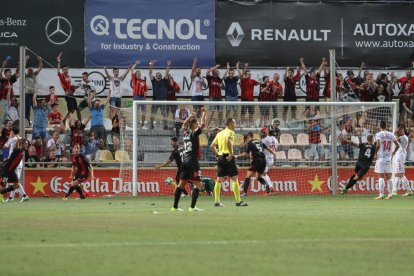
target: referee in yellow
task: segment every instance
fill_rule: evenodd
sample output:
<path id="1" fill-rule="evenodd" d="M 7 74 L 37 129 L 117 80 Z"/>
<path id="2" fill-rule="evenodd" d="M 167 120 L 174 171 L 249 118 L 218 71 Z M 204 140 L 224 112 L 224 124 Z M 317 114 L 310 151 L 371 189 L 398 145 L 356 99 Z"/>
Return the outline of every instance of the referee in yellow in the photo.
<path id="1" fill-rule="evenodd" d="M 242 201 L 240 197 L 240 188 L 238 180 L 238 170 L 236 164 L 237 155 L 234 155 L 233 151 L 233 147 L 235 136 L 234 130 L 236 126 L 236 121 L 232 118 L 228 118 L 226 121 L 226 128 L 218 133 L 212 143 L 211 149 L 217 160 L 217 180 L 215 184 L 214 190 L 215 198 L 215 207 L 224 207 L 224 205 L 220 203 L 221 186 L 224 180 L 224 177 L 230 177 L 233 187 L 234 197 L 235 195 L 236 206 L 248 206 L 248 204 Z"/>

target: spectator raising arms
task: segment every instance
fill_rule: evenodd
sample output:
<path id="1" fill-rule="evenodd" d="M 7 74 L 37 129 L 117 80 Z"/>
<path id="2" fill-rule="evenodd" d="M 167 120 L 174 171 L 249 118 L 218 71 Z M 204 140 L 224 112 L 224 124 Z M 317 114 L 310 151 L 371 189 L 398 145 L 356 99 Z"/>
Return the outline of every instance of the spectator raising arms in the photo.
<path id="1" fill-rule="evenodd" d="M 65 94 L 65 100 L 67 104 L 68 114 L 64 117 L 68 117 L 69 113 L 74 113 L 76 110 L 78 119 L 80 119 L 81 118 L 80 111 L 78 110 L 76 98 L 75 99 L 74 94 L 75 90 L 80 86 L 76 85 L 72 85 L 72 80 L 69 74 L 69 69 L 67 65 L 63 65 L 62 68 L 62 73 L 61 70 L 61 65 L 62 51 L 57 57 L 57 71 L 60 82 Z"/>
<path id="2" fill-rule="evenodd" d="M 113 71 L 113 75 L 111 75 L 108 71 L 107 67 L 104 67 L 105 71 L 105 73 L 110 82 L 110 89 L 112 92 L 112 96 L 110 99 L 110 117 L 113 117 L 114 114 L 116 109 L 114 108 L 121 108 L 122 95 L 121 84 L 125 79 L 129 72 L 133 66 L 133 64 L 130 64 L 128 68 L 121 77 L 120 75 L 119 77 L 119 68 L 114 68 Z"/>
<path id="3" fill-rule="evenodd" d="M 147 94 L 148 88 L 147 84 L 145 80 L 141 78 L 141 72 L 142 71 L 138 70 L 134 72 L 135 66 L 141 63 L 138 59 L 132 66 L 131 69 L 131 76 L 133 93 L 133 97 L 134 101 L 145 101 L 145 98 Z M 142 113 L 141 117 L 141 128 L 143 129 L 145 128 L 144 124 L 146 115 L 146 105 L 139 105 L 138 108 L 138 112 L 140 107 Z"/>
<path id="4" fill-rule="evenodd" d="M 219 64 L 209 69 L 208 69 L 206 73 L 206 78 L 208 83 L 209 93 L 209 101 L 212 102 L 221 102 L 222 98 L 221 91 L 223 87 L 222 80 L 220 77 L 220 73 L 218 69 L 220 66 Z M 223 116 L 223 106 L 217 105 L 219 106 L 210 105 L 210 107 L 211 113 L 207 123 L 207 127 L 209 127 L 215 112 L 215 110 L 218 110 L 218 126 L 222 126 Z"/>
<path id="5" fill-rule="evenodd" d="M 96 98 L 94 102 L 92 102 L 92 94 L 89 94 L 88 103 L 89 108 L 91 117 L 91 127 L 90 131 L 94 133 L 95 133 L 95 138 L 97 139 L 102 138 L 106 139 L 106 131 L 104 125 L 104 110 L 111 96 L 111 90 L 109 90 L 106 100 L 107 101 L 103 104 L 102 104 L 99 98 Z"/>
<path id="6" fill-rule="evenodd" d="M 152 84 L 153 96 L 153 101 L 165 101 L 167 100 L 169 80 L 169 74 L 171 62 L 172 61 L 168 60 L 166 68 L 165 76 L 163 78 L 161 73 L 157 72 L 154 78 L 153 72 L 153 68 L 155 61 L 152 61 L 148 64 L 150 65 L 149 72 L 149 76 Z M 154 118 L 159 108 L 163 118 L 164 130 L 168 130 L 167 119 L 167 105 L 154 105 L 154 103 L 151 107 L 151 116 L 150 118 L 151 122 L 150 129 L 154 129 Z"/>
<path id="7" fill-rule="evenodd" d="M 191 75 L 191 82 L 192 80 L 191 89 L 191 100 L 194 101 L 204 101 L 203 89 L 205 85 L 203 78 L 201 76 L 201 68 L 197 66 L 197 58 L 194 58 L 193 61 Z M 193 108 L 193 112 L 197 112 L 197 118 L 201 114 L 200 109 L 204 106 L 200 105 L 194 105 Z"/>
<path id="8" fill-rule="evenodd" d="M 235 76 L 235 70 L 231 68 L 228 62 L 227 63 L 227 70 L 224 72 L 223 77 L 224 82 L 225 86 L 225 98 L 226 102 L 237 102 L 238 100 L 238 93 L 237 84 L 239 79 L 238 76 Z M 226 105 L 226 118 L 230 118 L 230 113 L 232 109 L 233 111 L 233 118 L 237 123 L 238 111 L 238 106 L 233 104 L 230 104 Z M 236 68 L 239 73 L 239 62 L 236 63 Z"/>
<path id="9" fill-rule="evenodd" d="M 82 80 L 80 84 L 80 88 L 84 91 L 84 98 L 81 102 L 78 107 L 78 111 L 81 112 L 84 108 L 88 107 L 88 99 L 91 98 L 91 101 L 94 102 L 96 95 L 96 90 L 95 86 L 92 81 L 89 80 L 89 75 L 87 72 L 83 72 L 82 75 Z M 78 118 L 81 120 L 81 117 Z"/>
<path id="10" fill-rule="evenodd" d="M 241 80 L 241 101 L 250 102 L 254 102 L 254 86 L 256 86 L 260 84 L 260 83 L 255 80 L 251 78 L 251 74 L 250 70 L 247 70 L 248 66 L 248 63 L 246 63 L 242 71 L 239 70 L 239 77 Z M 250 113 L 249 114 L 248 126 L 252 127 L 253 125 L 254 106 L 250 105 L 246 106 L 242 106 L 241 109 L 241 122 L 242 126 L 245 125 L 244 121 L 246 112 Z"/>
<path id="11" fill-rule="evenodd" d="M 283 89 L 282 84 L 278 81 L 280 80 L 280 76 L 277 72 L 273 75 L 273 79 L 269 82 L 270 88 L 271 86 L 270 97 L 270 101 L 273 102 L 277 102 L 280 97 L 281 97 L 283 93 Z M 278 106 L 272 106 L 272 108 L 273 118 L 274 118 L 278 117 L 278 113 L 277 110 Z"/>
<path id="12" fill-rule="evenodd" d="M 34 92 L 37 88 L 37 77 L 43 67 L 43 63 L 41 57 L 37 57 L 38 63 L 38 67 L 35 71 L 28 63 L 30 56 L 28 55 L 27 54 L 25 62 L 26 61 L 27 72 L 25 75 L 25 88 L 26 86 L 25 95 L 25 118 L 29 123 L 30 125 L 30 116 L 31 108 L 33 108 L 33 100 L 32 102 Z"/>
<path id="13" fill-rule="evenodd" d="M 306 101 L 309 102 L 319 102 L 320 80 L 320 74 L 322 69 L 324 65 L 324 59 L 323 59 L 318 71 L 317 73 L 315 69 L 311 69 L 309 73 L 304 63 L 304 59 L 303 57 L 299 59 L 304 73 L 306 81 Z"/>
<path id="14" fill-rule="evenodd" d="M 45 100 L 43 98 L 37 99 L 37 90 L 33 95 L 34 116 L 33 125 L 33 129 L 32 133 L 33 137 L 41 137 L 43 140 L 47 138 L 47 122 L 48 108 L 47 108 Z"/>
<path id="15" fill-rule="evenodd" d="M 7 58 L 3 63 L 0 72 L 0 100 L 2 113 L 2 117 L 0 117 L 0 123 L 4 123 L 6 119 L 9 108 L 11 101 L 12 96 L 13 98 L 13 83 L 15 83 L 20 75 L 19 70 L 19 62 L 16 70 L 14 74 L 13 75 L 11 69 L 4 69 L 7 64 Z M 4 78 L 3 75 L 3 70 L 4 72 Z"/>

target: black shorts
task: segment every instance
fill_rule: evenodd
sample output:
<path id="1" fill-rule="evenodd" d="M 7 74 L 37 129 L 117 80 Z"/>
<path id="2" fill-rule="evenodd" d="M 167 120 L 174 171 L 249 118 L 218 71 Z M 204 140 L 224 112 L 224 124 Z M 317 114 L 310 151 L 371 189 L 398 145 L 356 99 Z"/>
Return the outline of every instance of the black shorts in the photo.
<path id="1" fill-rule="evenodd" d="M 4 185 L 8 183 L 14 183 L 18 182 L 18 177 L 14 170 L 12 171 L 10 171 L 5 168 L 2 171 L 0 178 L 0 182 L 3 186 Z"/>
<path id="2" fill-rule="evenodd" d="M 249 171 L 255 172 L 262 173 L 265 171 L 266 165 L 266 161 L 264 157 L 258 157 L 254 158 L 249 168 Z"/>
<path id="3" fill-rule="evenodd" d="M 77 102 L 75 97 L 73 96 L 65 96 L 65 100 L 67 105 L 68 112 L 73 113 L 76 109 L 77 111 Z"/>
<path id="4" fill-rule="evenodd" d="M 250 106 L 250 105 L 248 106 L 241 106 L 241 114 L 246 114 L 246 110 L 249 114 L 254 114 L 254 106 Z"/>
<path id="5" fill-rule="evenodd" d="M 357 163 L 355 168 L 355 172 L 357 175 L 360 180 L 370 169 L 370 166 L 369 165 L 361 164 Z"/>
<path id="6" fill-rule="evenodd" d="M 81 101 L 78 107 L 78 111 L 79 109 L 80 111 L 86 108 L 87 106 L 88 108 L 88 104 L 86 100 L 85 99 Z"/>
<path id="7" fill-rule="evenodd" d="M 233 156 L 232 160 L 228 161 L 226 158 L 228 157 L 228 154 L 223 154 L 225 155 L 219 156 L 217 163 L 217 177 L 224 177 L 228 176 L 230 177 L 237 176 L 238 174 L 238 170 L 236 164 L 235 158 Z"/>
<path id="8" fill-rule="evenodd" d="M 81 184 L 88 179 L 88 174 L 83 175 L 81 174 L 76 174 L 73 179 L 73 181 L 77 181 L 79 185 L 80 184 Z"/>
<path id="9" fill-rule="evenodd" d="M 306 97 L 306 102 L 319 102 L 319 97 L 317 98 L 310 98 Z"/>
<path id="10" fill-rule="evenodd" d="M 176 175 L 175 179 L 177 186 L 179 184 L 181 171 L 179 168 L 176 173 Z"/>
<path id="11" fill-rule="evenodd" d="M 181 167 L 180 175 L 180 179 L 184 180 L 188 180 L 190 182 L 199 182 L 201 181 L 200 176 L 201 176 L 200 167 L 198 161 L 197 162 L 191 161 L 187 161 L 189 162 L 184 162 Z"/>

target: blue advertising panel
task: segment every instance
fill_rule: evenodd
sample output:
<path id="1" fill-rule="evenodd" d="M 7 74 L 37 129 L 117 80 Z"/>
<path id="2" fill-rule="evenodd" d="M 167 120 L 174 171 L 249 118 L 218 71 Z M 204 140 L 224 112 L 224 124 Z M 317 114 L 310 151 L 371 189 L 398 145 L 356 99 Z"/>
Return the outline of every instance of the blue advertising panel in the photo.
<path id="1" fill-rule="evenodd" d="M 85 29 L 86 35 L 86 66 L 90 67 L 99 66 L 109 66 L 126 67 L 137 59 L 147 66 L 150 60 L 157 60 L 156 66 L 164 66 L 169 58 L 175 67 L 191 67 L 193 57 L 198 57 L 198 64 L 203 67 L 210 66 L 214 63 L 215 35 L 214 19 L 215 15 L 215 1 L 209 0 L 164 0 L 160 1 L 146 0 L 86 0 Z"/>

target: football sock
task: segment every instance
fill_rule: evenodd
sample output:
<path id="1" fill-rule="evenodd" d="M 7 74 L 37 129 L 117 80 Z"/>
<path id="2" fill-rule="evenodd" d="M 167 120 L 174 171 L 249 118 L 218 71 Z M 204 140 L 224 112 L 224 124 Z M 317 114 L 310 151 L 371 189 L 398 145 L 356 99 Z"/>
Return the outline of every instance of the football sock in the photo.
<path id="1" fill-rule="evenodd" d="M 74 187 L 70 187 L 68 191 L 65 196 L 66 198 L 70 196 L 72 194 L 75 189 Z"/>
<path id="2" fill-rule="evenodd" d="M 378 196 L 383 197 L 384 197 L 385 182 L 383 178 L 379 178 L 379 185 L 380 195 Z"/>
<path id="3" fill-rule="evenodd" d="M 199 188 L 195 188 L 192 192 L 191 208 L 195 208 L 196 204 L 199 194 L 200 191 Z"/>
<path id="4" fill-rule="evenodd" d="M 10 186 L 9 186 L 1 191 L 0 193 L 3 194 L 5 194 L 14 190 L 15 189 L 13 185 L 12 185 Z"/>
<path id="5" fill-rule="evenodd" d="M 13 199 L 15 196 L 15 190 L 14 190 L 12 191 L 11 191 L 9 195 L 9 199 Z"/>
<path id="6" fill-rule="evenodd" d="M 19 192 L 23 197 L 26 197 L 27 196 L 24 189 L 22 185 L 20 183 Z"/>
<path id="7" fill-rule="evenodd" d="M 387 185 L 388 189 L 388 195 L 391 196 L 392 196 L 393 192 L 393 182 L 390 178 L 387 182 L 388 186 Z"/>
<path id="8" fill-rule="evenodd" d="M 250 183 L 251 178 L 250 180 L 250 178 L 246 178 L 244 182 L 244 188 L 243 186 L 244 193 L 247 193 Z"/>
<path id="9" fill-rule="evenodd" d="M 268 184 L 267 184 L 265 179 L 263 177 L 259 177 L 258 180 L 261 184 L 265 186 L 267 194 L 268 193 L 270 193 L 270 189 Z"/>
<path id="10" fill-rule="evenodd" d="M 273 187 L 271 180 L 268 174 L 267 175 L 263 177 L 266 181 L 266 183 L 267 183 L 269 187 Z"/>
<path id="11" fill-rule="evenodd" d="M 84 199 L 85 197 L 81 188 L 81 186 L 80 188 L 79 186 L 74 189 L 79 193 L 80 197 L 80 198 Z"/>
<path id="12" fill-rule="evenodd" d="M 403 176 L 401 179 L 402 185 L 403 183 L 403 188 L 410 192 L 412 192 L 408 179 L 407 180 L 406 176 Z"/>
<path id="13" fill-rule="evenodd" d="M 173 206 L 176 210 L 178 207 L 178 205 L 181 195 L 183 189 L 179 187 L 177 187 L 175 191 L 174 198 L 174 204 Z"/>
<path id="14" fill-rule="evenodd" d="M 240 194 L 240 186 L 238 181 L 232 181 L 233 187 L 233 191 L 235 198 L 236 203 L 240 202 L 241 201 Z"/>
<path id="15" fill-rule="evenodd" d="M 266 182 L 264 178 L 260 177 L 259 176 L 258 180 L 262 185 L 266 185 Z"/>
<path id="16" fill-rule="evenodd" d="M 348 182 L 347 186 L 346 187 L 347 191 L 348 190 L 354 186 L 354 185 L 359 181 L 354 179 L 355 177 L 355 175 L 352 175 Z"/>
<path id="17" fill-rule="evenodd" d="M 400 177 L 395 177 L 394 180 L 393 184 L 394 186 L 394 191 L 397 192 L 399 190 L 401 181 Z"/>
<path id="18" fill-rule="evenodd" d="M 216 181 L 214 189 L 215 202 L 218 203 L 220 202 L 221 188 L 221 183 L 218 181 Z"/>

